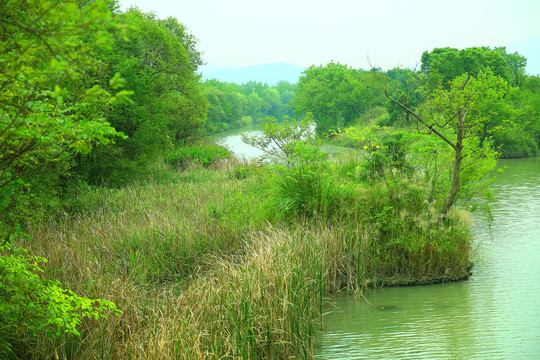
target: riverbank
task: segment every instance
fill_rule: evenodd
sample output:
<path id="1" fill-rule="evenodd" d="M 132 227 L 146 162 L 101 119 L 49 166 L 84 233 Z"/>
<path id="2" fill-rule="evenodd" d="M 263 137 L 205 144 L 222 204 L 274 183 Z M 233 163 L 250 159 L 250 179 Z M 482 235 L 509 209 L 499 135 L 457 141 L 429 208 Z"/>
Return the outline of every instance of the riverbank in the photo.
<path id="1" fill-rule="evenodd" d="M 204 167 L 193 163 L 180 172 L 165 169 L 151 181 L 134 183 L 121 189 L 85 188 L 73 204 L 71 213 L 45 223 L 35 224 L 29 230 L 30 240 L 19 243 L 32 253 L 48 258 L 44 275 L 59 280 L 67 287 L 92 298 L 105 298 L 116 303 L 123 315 L 99 320 L 87 320 L 82 324 L 81 337 L 65 336 L 55 341 L 46 338 L 28 339 L 19 344 L 33 359 L 57 352 L 60 358 L 95 358 L 104 353 L 110 359 L 141 358 L 164 359 L 222 358 L 309 358 L 313 356 L 315 331 L 323 326 L 323 309 L 327 295 L 335 293 L 358 293 L 362 288 L 392 279 L 393 283 L 459 278 L 468 274 L 470 236 L 464 213 L 454 212 L 443 227 L 438 226 L 423 198 L 426 192 L 418 178 L 396 179 L 392 186 L 351 180 L 345 170 L 357 167 L 359 159 L 347 158 L 327 164 L 316 179 L 321 188 L 335 191 L 303 195 L 319 196 L 318 207 L 310 214 L 298 215 L 279 210 L 280 188 L 287 174 L 270 167 L 262 167 L 229 158 Z M 332 179 L 324 174 L 337 174 Z"/>

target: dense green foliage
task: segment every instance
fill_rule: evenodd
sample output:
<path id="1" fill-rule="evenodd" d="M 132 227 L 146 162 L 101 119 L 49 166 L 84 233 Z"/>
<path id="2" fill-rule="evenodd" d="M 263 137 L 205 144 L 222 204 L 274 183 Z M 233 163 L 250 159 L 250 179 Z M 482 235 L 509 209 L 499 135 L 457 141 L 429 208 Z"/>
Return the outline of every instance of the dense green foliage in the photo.
<path id="1" fill-rule="evenodd" d="M 296 115 L 303 115 L 311 114 L 312 118 L 316 125 L 317 133 L 322 134 L 330 130 L 350 125 L 360 117 L 367 109 L 384 104 L 385 100 L 382 94 L 382 82 L 377 80 L 374 72 L 367 72 L 353 69 L 345 65 L 337 63 L 330 63 L 325 66 L 312 66 L 305 71 L 298 84 L 298 90 L 292 101 Z"/>
<path id="2" fill-rule="evenodd" d="M 501 77 L 513 85 L 518 86 L 525 76 L 525 71 L 526 59 L 517 53 L 510 54 L 506 53 L 506 49 L 503 47 L 496 48 L 492 50 L 488 47 L 473 47 L 460 50 L 452 48 L 437 48 L 429 52 L 423 52 L 421 59 L 421 73 L 440 76 L 445 84 L 446 83 L 464 73 L 477 77 L 480 72 L 489 69 L 496 75 Z"/>
<path id="3" fill-rule="evenodd" d="M 422 63 L 421 70 L 424 75 L 425 85 L 428 92 L 435 84 L 440 83 L 444 87 L 448 87 L 454 79 L 465 74 L 478 78 L 483 73 L 490 72 L 506 83 L 508 88 L 504 95 L 504 101 L 493 103 L 486 101 L 478 110 L 483 118 L 483 126 L 477 129 L 476 135 L 481 141 L 492 139 L 495 147 L 499 149 L 503 157 L 516 157 L 533 156 L 539 153 L 540 139 L 538 135 L 538 125 L 540 121 L 540 114 L 534 108 L 531 91 L 526 83 L 535 82 L 537 78 L 525 75 L 526 59 L 517 53 L 508 54 L 505 48 L 498 48 L 492 49 L 485 47 L 479 48 L 469 48 L 461 50 L 446 48 L 435 49 L 431 52 L 425 52 L 422 56 Z"/>
<path id="4" fill-rule="evenodd" d="M 111 303 L 82 297 L 60 287 L 57 281 L 39 278 L 41 258 L 28 255 L 24 249 L 11 246 L 14 235 L 23 235 L 19 230 L 13 234 L 14 222 L 26 218 L 37 220 L 35 208 L 50 205 L 51 188 L 58 184 L 61 176 L 68 173 L 69 161 L 74 155 L 87 153 L 96 145 L 110 144 L 113 139 L 123 136 L 102 118 L 112 104 L 121 102 L 128 93 L 124 91 L 115 92 L 122 87 L 122 79 L 117 75 L 95 82 L 101 64 L 92 62 L 96 52 L 111 45 L 111 31 L 122 28 L 114 20 L 107 4 L 101 0 L 82 5 L 75 1 L 25 1 L 0 1 L 0 45 L 2 49 L 0 83 L 0 307 L 0 356 L 7 359 L 17 355 L 15 346 L 24 348 L 23 338 L 31 339 L 43 334 L 54 336 L 65 334 L 79 334 L 77 330 L 81 317 L 102 317 L 102 310 L 116 308 Z M 108 92 L 102 84 L 107 83 Z"/>
<path id="5" fill-rule="evenodd" d="M 197 70 L 202 61 L 195 47 L 195 38 L 174 18 L 162 20 L 151 14 L 145 14 L 135 9 L 131 9 L 117 16 L 117 22 L 131 29 L 127 38 L 120 33 L 115 36 L 112 50 L 100 52 L 98 56 L 104 67 L 103 76 L 107 77 L 115 73 L 121 73 L 132 91 L 131 102 L 112 106 L 105 115 L 113 127 L 126 134 L 127 138 L 117 142 L 114 146 L 101 147 L 88 156 L 80 157 L 77 162 L 76 172 L 86 181 L 93 183 L 104 181 L 116 183 L 146 174 L 156 158 L 173 149 L 175 145 L 200 136 L 204 128 L 206 111 L 207 106 Z"/>
<path id="6" fill-rule="evenodd" d="M 232 83 L 225 83 L 215 80 L 209 80 L 204 83 L 205 93 L 209 106 L 206 121 L 206 129 L 209 134 L 260 123 L 261 120 L 269 116 L 279 118 L 286 116 L 292 116 L 293 111 L 290 105 L 290 101 L 296 89 L 296 86 L 284 81 L 279 82 L 276 86 L 270 87 L 266 84 L 255 82 L 250 82 L 240 85 Z"/>
<path id="7" fill-rule="evenodd" d="M 121 86 L 120 76 L 111 76 L 100 82 L 94 78 L 99 75 L 101 63 L 92 62 L 96 52 L 111 45 L 110 29 L 118 28 L 105 2 L 97 1 L 79 9 L 78 2 L 2 1 L 0 23 L 2 55 L 2 70 L 0 74 L 0 207 L 2 220 L 8 221 L 8 212 L 18 219 L 33 215 L 23 208 L 33 201 L 47 203 L 48 191 L 41 197 L 40 192 L 45 189 L 40 183 L 47 182 L 47 186 L 54 186 L 67 171 L 69 158 L 76 153 L 88 153 L 95 144 L 107 144 L 120 135 L 104 118 L 107 108 L 113 103 L 126 95 L 124 91 L 116 92 Z"/>

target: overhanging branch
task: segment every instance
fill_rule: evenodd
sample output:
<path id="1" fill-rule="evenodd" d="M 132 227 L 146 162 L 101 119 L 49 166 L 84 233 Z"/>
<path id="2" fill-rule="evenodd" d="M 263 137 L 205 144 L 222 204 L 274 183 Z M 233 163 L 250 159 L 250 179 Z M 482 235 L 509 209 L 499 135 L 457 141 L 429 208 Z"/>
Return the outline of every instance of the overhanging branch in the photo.
<path id="1" fill-rule="evenodd" d="M 456 144 L 455 144 L 435 128 L 434 125 L 430 125 L 425 121 L 417 114 L 406 106 L 397 100 L 391 97 L 388 93 L 387 89 L 385 89 L 385 96 L 390 100 L 402 108 L 414 117 L 424 126 L 434 133 L 447 143 L 455 150 L 456 148 Z"/>

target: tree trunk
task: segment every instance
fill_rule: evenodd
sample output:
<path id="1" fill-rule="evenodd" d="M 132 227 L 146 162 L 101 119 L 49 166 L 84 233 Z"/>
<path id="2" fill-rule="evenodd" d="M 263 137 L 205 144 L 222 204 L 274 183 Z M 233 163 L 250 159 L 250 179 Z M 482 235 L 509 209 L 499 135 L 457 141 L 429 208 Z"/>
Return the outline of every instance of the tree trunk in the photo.
<path id="1" fill-rule="evenodd" d="M 456 143 L 454 149 L 455 152 L 453 168 L 453 174 L 451 187 L 442 209 L 439 214 L 439 221 L 441 222 L 446 219 L 447 215 L 454 203 L 457 195 L 460 189 L 460 184 L 461 162 L 463 158 L 462 152 L 463 148 L 464 124 L 466 115 L 466 111 L 463 115 L 463 113 L 458 114 L 457 129 L 457 134 Z"/>

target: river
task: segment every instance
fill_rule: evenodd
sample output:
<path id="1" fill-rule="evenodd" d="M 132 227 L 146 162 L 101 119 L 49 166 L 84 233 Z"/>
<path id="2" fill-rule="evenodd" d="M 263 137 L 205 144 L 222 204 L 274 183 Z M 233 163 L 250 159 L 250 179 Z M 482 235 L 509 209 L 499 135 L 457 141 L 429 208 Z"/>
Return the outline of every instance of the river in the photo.
<path id="1" fill-rule="evenodd" d="M 476 247 L 473 257 L 475 265 L 472 278 L 462 282 L 423 286 L 378 288 L 366 291 L 362 300 L 352 297 L 333 297 L 326 311 L 324 331 L 319 335 L 316 359 L 540 359 L 540 157 L 524 159 L 500 160 L 500 166 L 506 170 L 497 176 L 493 189 L 497 202 L 493 203 L 492 222 L 479 215 L 474 217 L 473 231 Z M 238 155 L 250 158 L 259 155 L 248 148 L 240 150 L 240 134 L 219 137 L 218 142 L 227 145 Z"/>

